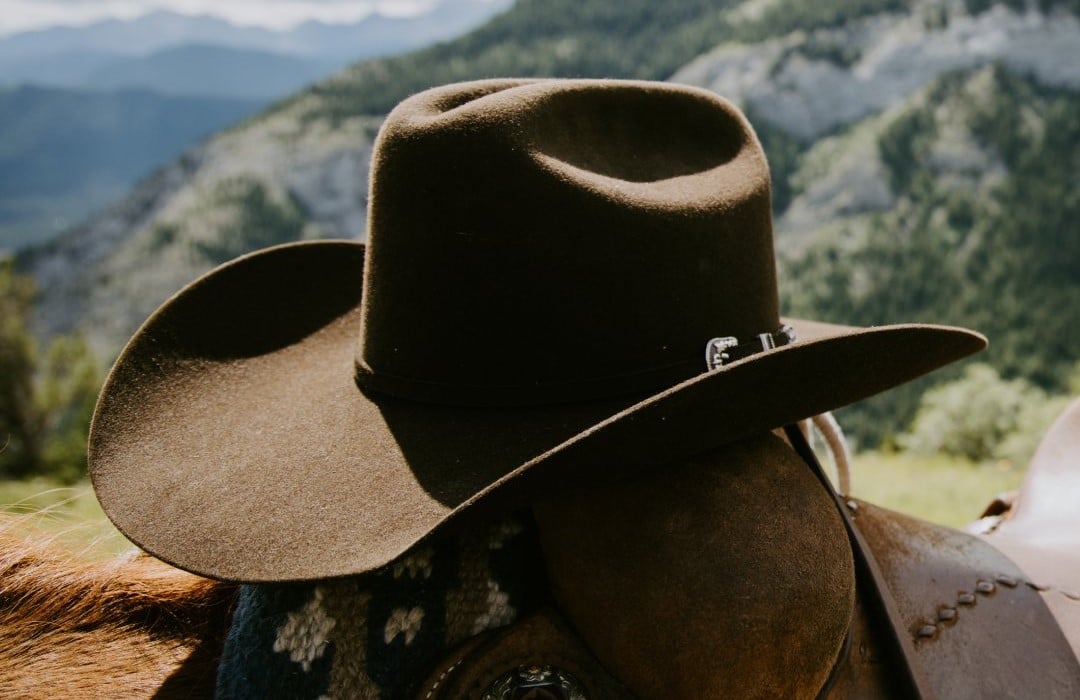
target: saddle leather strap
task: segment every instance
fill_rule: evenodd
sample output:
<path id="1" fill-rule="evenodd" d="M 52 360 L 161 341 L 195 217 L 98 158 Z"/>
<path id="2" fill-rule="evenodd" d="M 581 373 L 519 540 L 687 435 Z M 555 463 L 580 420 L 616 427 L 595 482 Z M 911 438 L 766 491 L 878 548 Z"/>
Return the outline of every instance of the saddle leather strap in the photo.
<path id="1" fill-rule="evenodd" d="M 935 696 L 917 659 L 913 644 L 905 633 L 904 624 L 890 590 L 869 546 L 856 526 L 847 505 L 833 487 L 801 431 L 794 425 L 785 426 L 785 432 L 791 445 L 810 467 L 823 486 L 833 499 L 847 530 L 856 566 L 856 576 L 871 583 L 867 588 L 873 598 L 872 607 L 876 607 L 885 624 L 887 635 L 902 663 L 910 687 L 908 697 L 919 700 L 934 700 Z"/>
<path id="2" fill-rule="evenodd" d="M 474 638 L 457 649 L 428 677 L 415 696 L 416 700 L 630 700 L 634 697 L 603 669 L 597 660 L 555 610 L 546 608 L 512 625 Z"/>
<path id="3" fill-rule="evenodd" d="M 921 670 L 937 697 L 950 699 L 1017 698 L 1047 700 L 1074 700 L 1080 696 L 1080 664 L 1044 599 L 1043 586 L 1029 579 L 1015 563 L 994 547 L 966 533 L 918 520 L 853 498 L 848 506 L 863 538 L 871 548 L 904 623 L 898 627 L 912 640 Z M 867 697 L 851 691 L 845 697 Z"/>

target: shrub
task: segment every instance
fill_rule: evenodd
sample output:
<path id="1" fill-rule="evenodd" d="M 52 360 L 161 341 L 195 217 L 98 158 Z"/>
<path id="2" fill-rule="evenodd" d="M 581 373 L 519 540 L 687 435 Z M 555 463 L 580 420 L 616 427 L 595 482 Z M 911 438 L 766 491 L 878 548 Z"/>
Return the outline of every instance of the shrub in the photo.
<path id="1" fill-rule="evenodd" d="M 1004 379 L 989 365 L 979 363 L 968 366 L 961 378 L 930 389 L 924 395 L 909 432 L 899 436 L 898 441 L 902 447 L 921 453 L 941 452 L 978 461 L 1007 460 L 1023 466 L 1029 460 L 1043 434 L 1068 402 L 1065 397 L 1048 395 L 1045 391 L 1022 379 Z"/>
<path id="2" fill-rule="evenodd" d="M 20 478 L 35 475 L 47 475 L 64 482 L 76 481 L 86 472 L 86 440 L 90 419 L 100 382 L 96 361 L 85 342 L 78 336 L 60 336 L 50 343 L 41 362 L 37 360 L 37 347 L 26 327 L 34 289 L 30 281 L 13 273 L 10 263 L 0 263 L 0 478 Z"/>
<path id="3" fill-rule="evenodd" d="M 10 260 L 0 262 L 0 475 L 21 476 L 40 470 L 40 431 L 33 404 L 33 384 L 36 346 L 26 328 L 34 288 L 30 281 L 16 275 Z"/>

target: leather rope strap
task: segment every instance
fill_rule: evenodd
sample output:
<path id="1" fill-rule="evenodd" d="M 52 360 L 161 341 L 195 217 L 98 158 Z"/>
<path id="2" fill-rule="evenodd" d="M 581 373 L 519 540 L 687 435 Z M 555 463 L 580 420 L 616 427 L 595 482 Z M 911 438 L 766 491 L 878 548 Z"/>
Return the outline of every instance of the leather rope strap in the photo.
<path id="1" fill-rule="evenodd" d="M 920 700 L 935 700 L 935 696 L 918 662 L 912 641 L 904 633 L 904 629 L 898 609 L 881 571 L 868 545 L 857 528 L 841 496 L 833 487 L 797 425 L 785 426 L 785 432 L 792 446 L 810 467 L 823 486 L 833 499 L 846 528 L 853 553 L 857 575 L 863 575 L 870 581 L 875 603 L 886 622 L 886 629 L 903 664 L 910 687 L 910 697 Z"/>

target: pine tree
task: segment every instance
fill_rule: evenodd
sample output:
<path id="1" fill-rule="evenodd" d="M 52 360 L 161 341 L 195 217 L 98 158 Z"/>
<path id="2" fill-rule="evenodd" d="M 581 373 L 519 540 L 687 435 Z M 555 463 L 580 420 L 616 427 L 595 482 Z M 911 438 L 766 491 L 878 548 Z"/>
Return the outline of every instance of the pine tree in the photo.
<path id="1" fill-rule="evenodd" d="M 32 283 L 14 273 L 11 261 L 0 261 L 0 450 L 0 476 L 20 477 L 39 472 L 42 467 L 41 425 L 34 403 L 34 368 L 35 344 L 27 329 L 27 321 L 34 290 Z"/>
<path id="2" fill-rule="evenodd" d="M 81 336 L 61 336 L 53 340 L 39 361 L 36 343 L 29 331 L 28 325 L 34 287 L 31 281 L 16 274 L 9 261 L 0 261 L 0 478 L 21 478 L 44 475 L 66 482 L 76 481 L 86 473 L 86 441 L 90 420 L 100 383 L 100 374 L 93 355 Z"/>

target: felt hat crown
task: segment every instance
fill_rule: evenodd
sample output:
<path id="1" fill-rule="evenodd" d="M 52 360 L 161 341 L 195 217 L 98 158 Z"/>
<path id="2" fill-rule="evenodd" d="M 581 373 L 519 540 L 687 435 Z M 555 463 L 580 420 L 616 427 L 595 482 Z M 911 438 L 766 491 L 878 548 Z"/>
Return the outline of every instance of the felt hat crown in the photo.
<path id="1" fill-rule="evenodd" d="M 849 328 L 779 317 L 767 164 L 753 130 L 734 106 L 706 91 L 674 85 L 623 81 L 494 80 L 446 86 L 408 98 L 385 119 L 373 157 L 367 245 L 324 241 L 278 247 L 241 258 L 202 277 L 163 305 L 130 340 L 102 391 L 91 432 L 89 467 L 102 507 L 129 538 L 166 561 L 204 575 L 243 581 L 301 580 L 362 573 L 384 566 L 457 520 L 565 488 L 663 464 L 869 396 L 983 348 L 985 339 L 964 329 L 926 325 Z"/>
<path id="2" fill-rule="evenodd" d="M 407 102 L 386 122 L 374 168 L 358 377 L 360 386 L 411 399 L 494 406 L 568 402 L 659 391 L 703 371 L 704 343 L 716 335 L 749 338 L 780 329 L 770 221 L 769 173 L 762 152 L 743 116 L 707 92 L 674 87 L 618 83 L 531 83 L 487 82 L 432 91 Z"/>

